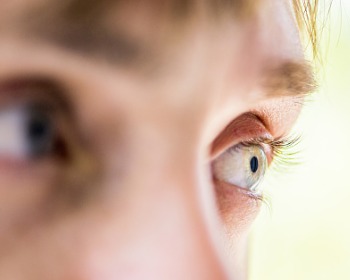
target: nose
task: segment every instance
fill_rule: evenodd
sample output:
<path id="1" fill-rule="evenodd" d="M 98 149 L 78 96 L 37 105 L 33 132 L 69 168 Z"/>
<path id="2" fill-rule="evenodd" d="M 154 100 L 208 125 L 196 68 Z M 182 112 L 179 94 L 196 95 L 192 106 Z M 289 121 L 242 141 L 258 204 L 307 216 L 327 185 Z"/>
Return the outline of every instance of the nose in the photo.
<path id="1" fill-rule="evenodd" d="M 99 226 L 93 228 L 86 246 L 84 260 L 77 273 L 83 273 L 87 279 L 187 279 L 191 280 L 196 279 L 229 279 L 214 237 L 214 232 L 208 217 L 206 217 L 200 193 L 200 187 L 211 187 L 200 185 L 196 168 L 196 159 L 180 158 L 176 154 L 164 156 L 159 152 L 157 157 L 148 160 L 148 165 L 134 162 L 134 167 L 139 171 L 138 176 L 129 176 L 120 193 L 110 197 L 106 205 L 103 219 L 98 219 Z M 111 179 L 111 185 L 116 181 Z"/>

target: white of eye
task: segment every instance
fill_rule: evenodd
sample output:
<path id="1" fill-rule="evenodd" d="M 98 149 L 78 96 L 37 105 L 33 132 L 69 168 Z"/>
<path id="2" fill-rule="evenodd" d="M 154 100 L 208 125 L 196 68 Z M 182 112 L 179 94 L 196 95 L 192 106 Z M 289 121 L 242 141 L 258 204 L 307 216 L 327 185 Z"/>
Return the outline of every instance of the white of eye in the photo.
<path id="1" fill-rule="evenodd" d="M 214 177 L 219 180 L 234 186 L 249 190 L 254 193 L 260 193 L 259 186 L 266 172 L 268 164 L 266 155 L 262 147 L 258 145 L 246 145 L 240 144 L 230 148 L 213 161 L 212 165 Z"/>
<path id="2" fill-rule="evenodd" d="M 8 108 L 0 111 L 0 157 L 5 158 L 9 158 L 17 160 L 22 159 L 27 156 L 28 152 L 28 146 L 26 140 L 26 128 L 25 130 L 26 118 L 27 118 L 25 110 L 20 106 L 16 106 L 18 107 Z"/>
<path id="3" fill-rule="evenodd" d="M 26 105 L 18 105 L 4 108 L 5 109 L 0 109 L 0 158 L 15 160 L 25 160 L 29 157 L 34 156 L 39 156 L 47 152 L 52 148 L 53 136 L 53 127 L 46 113 L 42 113 L 41 111 Z"/>

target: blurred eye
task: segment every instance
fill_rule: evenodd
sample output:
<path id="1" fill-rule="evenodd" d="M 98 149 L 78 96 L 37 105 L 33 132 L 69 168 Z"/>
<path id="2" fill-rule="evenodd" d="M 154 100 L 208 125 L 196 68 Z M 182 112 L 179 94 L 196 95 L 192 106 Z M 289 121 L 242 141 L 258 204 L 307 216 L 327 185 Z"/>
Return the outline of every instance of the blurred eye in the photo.
<path id="1" fill-rule="evenodd" d="M 30 103 L 28 104 L 20 104 L 6 107 L 2 109 L 0 107 L 0 129 L 1 133 L 0 142 L 0 157 L 13 160 L 28 160 L 34 158 L 43 157 L 49 155 L 54 148 L 55 142 L 55 125 L 49 107 L 43 105 Z"/>
<path id="2" fill-rule="evenodd" d="M 213 169 L 214 177 L 219 180 L 228 184 L 245 189 L 253 193 L 260 193 L 259 186 L 266 172 L 268 164 L 267 157 L 264 150 L 260 145 L 252 144 L 239 144 L 233 147 L 232 147 L 227 150 L 217 158 L 214 161 L 212 165 Z"/>

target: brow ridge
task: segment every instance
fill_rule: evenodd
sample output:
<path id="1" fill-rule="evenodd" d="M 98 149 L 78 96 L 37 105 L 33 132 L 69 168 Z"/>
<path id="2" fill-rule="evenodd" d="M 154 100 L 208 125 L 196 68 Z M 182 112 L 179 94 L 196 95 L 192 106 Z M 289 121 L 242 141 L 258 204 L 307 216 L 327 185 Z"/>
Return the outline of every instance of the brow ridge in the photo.
<path id="1" fill-rule="evenodd" d="M 288 60 L 274 66 L 269 66 L 264 69 L 260 85 L 263 90 L 269 97 L 286 96 L 304 97 L 314 92 L 317 88 L 317 84 L 314 75 L 312 66 L 305 60 L 297 61 L 292 60 Z"/>

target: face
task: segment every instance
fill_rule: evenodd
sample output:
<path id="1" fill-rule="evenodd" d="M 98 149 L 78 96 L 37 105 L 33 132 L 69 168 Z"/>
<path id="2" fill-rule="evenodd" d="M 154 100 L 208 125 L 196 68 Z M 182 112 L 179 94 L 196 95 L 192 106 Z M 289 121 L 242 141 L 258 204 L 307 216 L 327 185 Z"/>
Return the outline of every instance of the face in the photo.
<path id="1" fill-rule="evenodd" d="M 291 4 L 287 0 L 263 0 L 249 15 L 238 17 L 225 12 L 216 19 L 207 8 L 197 3 L 189 15 L 172 15 L 171 9 L 153 1 L 127 1 L 117 5 L 109 3 L 106 8 L 93 8 L 92 17 L 81 15 L 74 6 L 59 5 L 59 1 L 19 0 L 0 3 L 0 216 L 0 279 L 246 279 L 247 241 L 250 226 L 259 210 L 263 193 L 260 183 L 268 167 L 287 142 L 286 138 L 301 109 L 303 97 L 310 89 L 310 72 L 304 61 Z"/>

